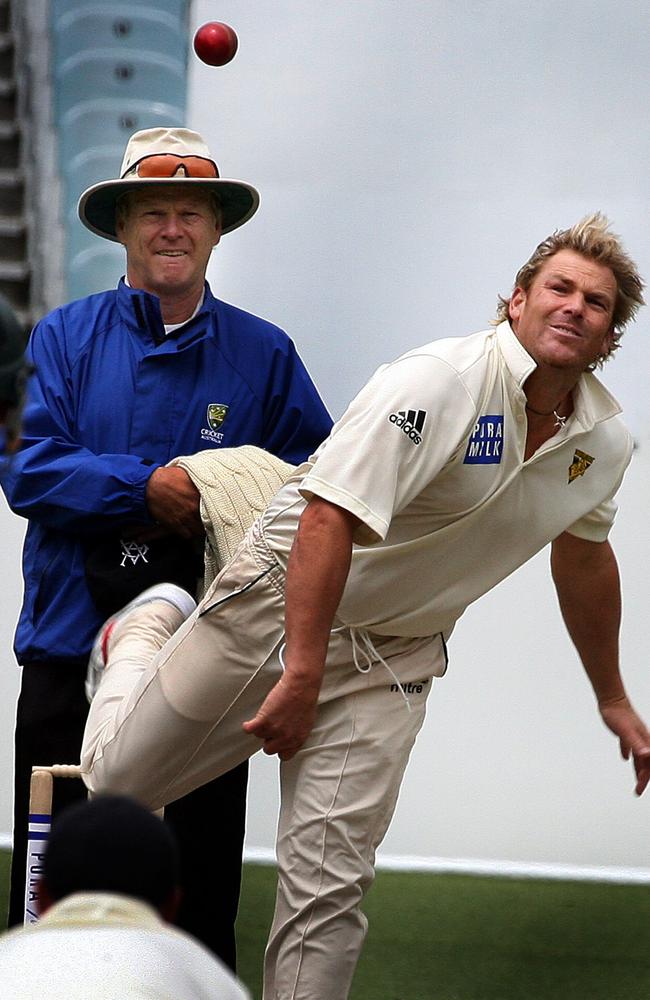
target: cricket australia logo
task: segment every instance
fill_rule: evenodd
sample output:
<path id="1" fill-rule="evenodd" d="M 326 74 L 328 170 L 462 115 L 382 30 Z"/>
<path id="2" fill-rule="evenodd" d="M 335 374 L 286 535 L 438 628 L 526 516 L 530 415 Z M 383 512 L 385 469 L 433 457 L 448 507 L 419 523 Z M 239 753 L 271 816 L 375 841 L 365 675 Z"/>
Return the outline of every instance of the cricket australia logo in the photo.
<path id="1" fill-rule="evenodd" d="M 568 484 L 570 484 L 580 477 L 584 475 L 594 461 L 594 457 L 576 448 L 574 455 L 573 461 L 568 470 Z"/>
<path id="2" fill-rule="evenodd" d="M 220 430 L 226 418 L 229 407 L 225 404 L 219 403 L 209 403 L 207 407 L 206 416 L 208 427 L 201 429 L 201 438 L 209 443 L 218 444 L 222 442 L 224 436 Z"/>
<path id="3" fill-rule="evenodd" d="M 122 558 L 120 564 L 121 567 L 125 567 L 128 561 L 132 565 L 136 565 L 140 559 L 145 563 L 148 563 L 146 556 L 149 550 L 149 546 L 145 544 L 141 544 L 135 541 L 127 541 L 120 539 L 122 551 Z"/>
<path id="4" fill-rule="evenodd" d="M 207 409 L 207 421 L 210 428 L 214 431 L 218 431 L 221 426 L 224 422 L 228 411 L 228 405 L 217 403 L 209 403 Z"/>
<path id="5" fill-rule="evenodd" d="M 463 464 L 500 464 L 502 455 L 504 432 L 504 420 L 503 415 L 483 415 L 478 418 L 469 440 Z"/>
<path id="6" fill-rule="evenodd" d="M 412 443 L 417 446 L 421 443 L 422 438 L 421 436 L 426 417 L 426 411 L 422 410 L 406 410 L 393 413 L 388 417 L 389 421 L 399 427 Z"/>

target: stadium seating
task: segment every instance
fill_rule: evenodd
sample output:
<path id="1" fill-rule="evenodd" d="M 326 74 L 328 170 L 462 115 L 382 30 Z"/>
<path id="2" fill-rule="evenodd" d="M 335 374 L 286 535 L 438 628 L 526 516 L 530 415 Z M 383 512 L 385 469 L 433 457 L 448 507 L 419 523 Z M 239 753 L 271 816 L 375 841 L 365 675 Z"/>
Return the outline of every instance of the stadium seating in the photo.
<path id="1" fill-rule="evenodd" d="M 174 59 L 179 58 L 179 14 L 150 6 L 131 4 L 91 4 L 77 5 L 57 17 L 54 26 L 55 50 L 55 61 L 60 65 L 87 49 L 90 39 L 94 48 L 101 49 L 119 47 L 120 52 L 147 51 L 155 39 L 155 51 Z"/>
<path id="2" fill-rule="evenodd" d="M 184 117 L 184 107 L 181 99 L 175 104 L 159 101 L 147 101 L 136 98 L 122 99 L 98 98 L 91 100 L 77 102 L 62 115 L 58 123 L 60 157 L 62 164 L 71 163 L 79 153 L 95 146 L 109 146 L 119 152 L 118 167 L 127 138 L 135 131 L 142 128 L 181 123 Z"/>
<path id="3" fill-rule="evenodd" d="M 99 15 L 106 10 L 118 15 L 124 15 L 133 12 L 137 9 L 139 14 L 141 10 L 147 9 L 164 12 L 176 17 L 180 22 L 187 14 L 187 0 L 134 0 L 130 3 L 118 0 L 114 3 L 102 2 L 98 0 L 50 0 L 52 17 L 58 19 L 71 12 L 77 12 L 83 9 L 90 13 Z"/>
<path id="4" fill-rule="evenodd" d="M 123 271 L 122 248 L 103 243 L 82 227 L 75 212 L 79 196 L 90 184 L 117 176 L 128 137 L 136 130 L 163 125 L 182 125 L 185 119 L 189 0 L 140 0 L 136 3 L 94 3 L 87 0 L 50 0 L 50 23 L 52 42 L 53 117 L 58 140 L 58 153 L 63 193 L 61 208 L 65 234 L 68 298 L 75 298 L 111 286 Z"/>
<path id="5" fill-rule="evenodd" d="M 100 240 L 95 237 L 94 244 L 77 253 L 69 262 L 67 272 L 69 299 L 76 299 L 116 285 L 120 277 L 124 272 L 124 252 L 120 245 Z"/>
<path id="6" fill-rule="evenodd" d="M 145 51 L 132 50 L 128 52 L 91 48 L 79 53 L 57 65 L 54 76 L 55 86 L 55 117 L 59 120 L 71 106 L 101 97 L 119 100 L 137 99 L 157 102 L 164 95 L 181 91 L 185 84 L 185 61 Z"/>

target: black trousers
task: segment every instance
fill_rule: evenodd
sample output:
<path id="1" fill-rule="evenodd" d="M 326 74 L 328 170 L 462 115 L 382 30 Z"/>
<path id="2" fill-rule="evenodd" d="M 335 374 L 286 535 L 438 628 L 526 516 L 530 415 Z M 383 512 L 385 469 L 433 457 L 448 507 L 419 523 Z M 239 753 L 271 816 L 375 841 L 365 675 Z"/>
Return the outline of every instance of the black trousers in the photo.
<path id="1" fill-rule="evenodd" d="M 183 898 L 177 924 L 200 940 L 234 970 L 236 963 L 235 922 L 239 900 L 245 819 L 248 766 L 246 762 L 227 774 L 205 785 L 165 808 L 165 819 L 173 828 L 180 847 Z M 29 802 L 29 786 L 32 764 L 78 763 L 88 707 L 84 692 L 85 660 L 30 663 L 23 666 L 15 735 L 14 847 L 11 876 L 9 926 L 22 923 L 24 915 L 25 867 Z M 72 802 L 86 798 L 85 786 L 79 781 L 66 779 L 55 782 L 54 814 Z"/>

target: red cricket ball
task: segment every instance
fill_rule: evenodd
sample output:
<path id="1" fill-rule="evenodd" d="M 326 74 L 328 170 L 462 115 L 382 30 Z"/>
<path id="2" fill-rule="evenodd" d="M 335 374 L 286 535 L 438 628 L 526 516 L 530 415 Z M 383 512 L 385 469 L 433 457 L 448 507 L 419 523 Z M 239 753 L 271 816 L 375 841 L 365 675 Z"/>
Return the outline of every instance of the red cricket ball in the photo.
<path id="1" fill-rule="evenodd" d="M 199 27 L 194 36 L 193 45 L 197 56 L 205 63 L 212 66 L 223 66 L 232 60 L 237 50 L 238 40 L 236 33 L 229 25 L 221 22 L 208 22 Z"/>

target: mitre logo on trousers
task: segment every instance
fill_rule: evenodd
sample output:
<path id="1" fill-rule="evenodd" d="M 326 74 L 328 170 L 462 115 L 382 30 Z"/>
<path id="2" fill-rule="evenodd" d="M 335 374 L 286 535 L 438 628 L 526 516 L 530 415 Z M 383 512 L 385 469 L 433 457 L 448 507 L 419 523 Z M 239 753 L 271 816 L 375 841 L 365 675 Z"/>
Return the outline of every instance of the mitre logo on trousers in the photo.
<path id="1" fill-rule="evenodd" d="M 207 407 L 206 416 L 208 428 L 201 428 L 201 438 L 211 443 L 220 444 L 224 436 L 220 429 L 226 418 L 229 407 L 225 404 L 219 403 L 209 403 Z"/>
<path id="2" fill-rule="evenodd" d="M 419 445 L 422 439 L 421 435 L 424 425 L 426 417 L 426 411 L 422 410 L 403 410 L 389 415 L 389 421 L 399 427 L 414 445 Z"/>

